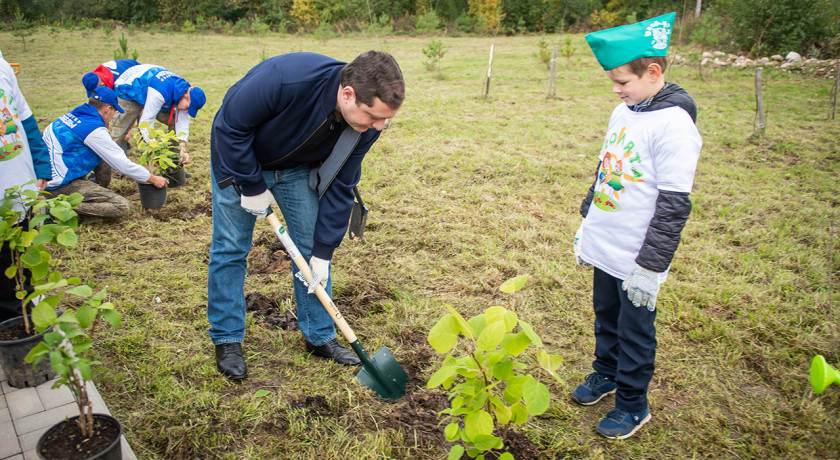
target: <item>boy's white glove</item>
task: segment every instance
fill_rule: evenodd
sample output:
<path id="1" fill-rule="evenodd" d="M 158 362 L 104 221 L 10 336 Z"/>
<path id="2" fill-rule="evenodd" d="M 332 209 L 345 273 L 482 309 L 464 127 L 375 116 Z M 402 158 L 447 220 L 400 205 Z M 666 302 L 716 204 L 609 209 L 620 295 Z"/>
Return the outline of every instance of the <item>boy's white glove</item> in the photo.
<path id="1" fill-rule="evenodd" d="M 574 238 L 573 251 L 575 258 L 576 264 L 580 266 L 587 267 L 591 265 L 581 259 L 580 255 L 581 251 L 580 247 L 580 243 L 582 236 L 582 228 L 583 224 L 582 222 L 577 230 Z"/>
<path id="2" fill-rule="evenodd" d="M 262 219 L 266 217 L 270 206 L 275 203 L 275 199 L 270 191 L 267 190 L 260 194 L 253 196 L 249 196 L 241 195 L 240 202 L 241 207 L 251 214 L 255 215 L 258 219 Z"/>
<path id="3" fill-rule="evenodd" d="M 313 256 L 310 258 L 310 267 L 312 274 L 312 281 L 309 283 L 308 294 L 314 293 L 319 283 L 325 290 L 329 277 L 330 261 Z"/>
<path id="4" fill-rule="evenodd" d="M 622 284 L 622 289 L 626 290 L 629 300 L 637 307 L 645 306 L 650 311 L 654 311 L 656 299 L 659 289 L 659 273 L 648 270 L 636 265 L 631 271 L 627 278 Z"/>

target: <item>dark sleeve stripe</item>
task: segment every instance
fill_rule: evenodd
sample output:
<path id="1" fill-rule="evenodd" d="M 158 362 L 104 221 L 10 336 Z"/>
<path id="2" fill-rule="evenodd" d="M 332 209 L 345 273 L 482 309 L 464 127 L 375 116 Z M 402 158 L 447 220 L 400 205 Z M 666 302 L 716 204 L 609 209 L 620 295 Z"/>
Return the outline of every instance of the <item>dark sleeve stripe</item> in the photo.
<path id="1" fill-rule="evenodd" d="M 586 196 L 582 202 L 580 209 L 581 215 L 585 218 L 587 215 L 592 202 L 594 197 L 594 192 L 597 181 L 601 163 L 599 159 L 595 172 L 595 177 L 588 191 Z"/>
<path id="2" fill-rule="evenodd" d="M 636 263 L 643 268 L 657 272 L 663 272 L 668 268 L 678 247 L 682 231 L 688 219 L 691 209 L 691 202 L 688 193 L 660 191 L 656 203 L 655 211 L 647 231 L 644 243 L 636 259 Z"/>

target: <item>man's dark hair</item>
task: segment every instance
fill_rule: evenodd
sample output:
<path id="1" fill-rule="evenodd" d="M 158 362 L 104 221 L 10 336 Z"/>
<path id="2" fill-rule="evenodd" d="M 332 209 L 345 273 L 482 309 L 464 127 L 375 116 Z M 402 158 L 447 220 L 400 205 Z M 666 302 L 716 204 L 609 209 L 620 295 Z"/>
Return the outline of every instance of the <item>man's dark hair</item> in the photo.
<path id="1" fill-rule="evenodd" d="M 650 64 L 658 64 L 661 68 L 663 75 L 667 67 L 667 59 L 663 56 L 656 56 L 654 57 L 643 57 L 632 61 L 626 64 L 630 72 L 641 78 L 647 70 Z"/>
<path id="2" fill-rule="evenodd" d="M 396 61 L 389 53 L 371 50 L 363 53 L 358 56 L 341 71 L 341 86 L 351 87 L 355 90 L 356 104 L 372 106 L 376 97 L 393 109 L 399 109 L 405 97 L 405 85 L 402 73 Z"/>
<path id="3" fill-rule="evenodd" d="M 96 99 L 92 98 L 88 99 L 88 103 L 98 110 L 111 105 Z"/>

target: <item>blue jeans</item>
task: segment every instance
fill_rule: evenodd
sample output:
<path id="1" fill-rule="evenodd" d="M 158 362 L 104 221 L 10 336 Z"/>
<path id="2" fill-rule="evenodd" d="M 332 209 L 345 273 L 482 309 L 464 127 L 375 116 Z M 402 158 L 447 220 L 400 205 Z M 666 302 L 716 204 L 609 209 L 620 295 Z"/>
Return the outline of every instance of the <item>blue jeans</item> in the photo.
<path id="1" fill-rule="evenodd" d="M 654 371 L 655 354 L 657 345 L 655 325 L 656 310 L 652 312 L 643 307 L 635 307 L 621 287 L 622 281 L 594 267 L 593 302 L 595 317 L 594 331 L 596 340 L 594 370 L 613 378 L 617 386 L 615 401 L 615 407 L 630 412 L 639 412 L 648 407 L 647 390 Z"/>
<path id="2" fill-rule="evenodd" d="M 221 190 L 212 178 L 212 215 L 213 229 L 208 270 L 208 296 L 207 313 L 210 324 L 209 334 L 215 345 L 233 342 L 242 342 L 245 335 L 246 311 L 244 284 L 247 267 L 246 259 L 251 247 L 256 217 L 240 207 L 240 197 L 232 185 Z M 319 201 L 318 196 L 308 185 L 310 167 L 305 165 L 291 169 L 276 171 L 263 171 L 263 178 L 281 210 L 289 235 L 308 264 L 314 242 L 314 230 L 318 212 Z M 307 288 L 296 276 L 293 281 L 299 327 L 307 341 L 314 345 L 321 345 L 335 338 L 335 327 L 332 319 L 315 294 L 307 294 Z M 325 291 L 331 296 L 331 275 Z M 298 271 L 292 262 L 293 274 Z"/>

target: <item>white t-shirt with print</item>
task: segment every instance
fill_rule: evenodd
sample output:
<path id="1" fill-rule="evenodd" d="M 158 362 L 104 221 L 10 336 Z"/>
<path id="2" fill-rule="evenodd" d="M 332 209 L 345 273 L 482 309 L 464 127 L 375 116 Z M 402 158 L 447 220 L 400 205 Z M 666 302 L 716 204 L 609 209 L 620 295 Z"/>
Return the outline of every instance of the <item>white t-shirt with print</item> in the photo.
<path id="1" fill-rule="evenodd" d="M 691 191 L 702 141 L 698 131 L 689 114 L 682 108 L 675 106 L 648 112 L 633 112 L 622 102 L 613 111 L 600 155 L 600 165 L 593 200 L 583 224 L 583 236 L 579 242 L 582 260 L 623 281 L 636 264 L 635 260 L 644 242 L 660 190 L 687 193 Z M 660 282 L 665 282 L 667 270 L 660 275 Z"/>
<path id="2" fill-rule="evenodd" d="M 22 185 L 36 179 L 33 163 L 26 133 L 22 125 L 22 121 L 31 117 L 32 113 L 18 85 L 14 72 L 8 62 L 0 58 L 0 143 L 0 198 L 5 190 L 16 185 Z M 34 182 L 24 187 L 33 190 L 37 190 Z"/>

